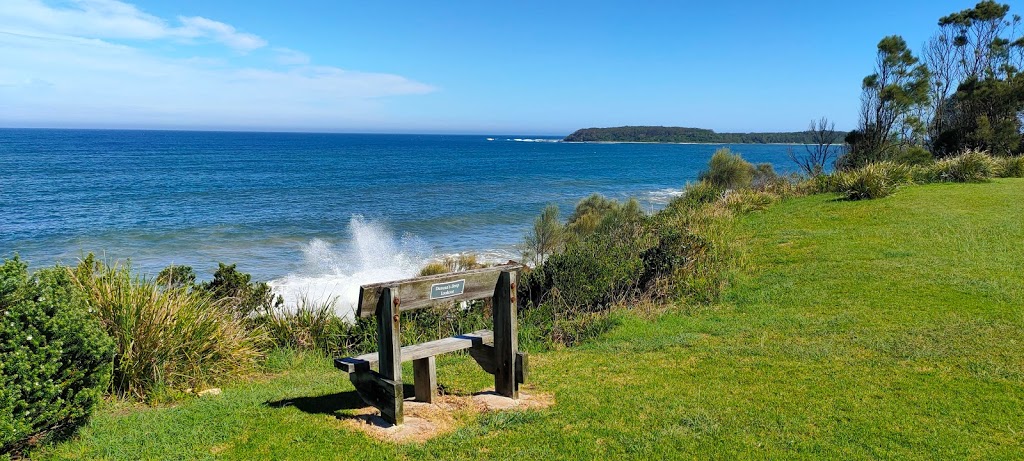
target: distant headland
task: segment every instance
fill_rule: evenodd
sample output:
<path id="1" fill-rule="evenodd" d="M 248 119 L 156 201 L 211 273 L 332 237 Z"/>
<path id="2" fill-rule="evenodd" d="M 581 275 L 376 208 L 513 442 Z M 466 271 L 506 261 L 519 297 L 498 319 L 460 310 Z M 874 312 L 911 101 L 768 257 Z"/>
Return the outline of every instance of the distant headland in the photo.
<path id="1" fill-rule="evenodd" d="M 764 133 L 717 133 L 710 129 L 656 126 L 623 126 L 604 128 L 587 128 L 578 130 L 564 138 L 563 142 L 629 142 L 662 143 L 763 144 L 815 144 L 813 131 Z M 835 132 L 836 143 L 841 143 L 847 132 Z"/>

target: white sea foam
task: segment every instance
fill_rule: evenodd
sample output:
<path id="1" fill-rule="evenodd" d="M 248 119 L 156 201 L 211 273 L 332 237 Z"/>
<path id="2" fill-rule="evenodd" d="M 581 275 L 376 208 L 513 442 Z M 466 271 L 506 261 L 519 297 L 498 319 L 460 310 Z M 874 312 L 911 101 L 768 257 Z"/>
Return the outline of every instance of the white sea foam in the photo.
<path id="1" fill-rule="evenodd" d="M 335 245 L 320 239 L 313 239 L 303 248 L 304 264 L 302 270 L 268 282 L 273 290 L 284 297 L 286 308 L 294 308 L 301 299 L 315 303 L 334 300 L 336 313 L 340 316 L 351 319 L 357 303 L 360 285 L 412 277 L 430 258 L 430 251 L 422 240 L 408 235 L 398 238 L 382 224 L 369 221 L 360 216 L 353 216 L 349 223 L 351 239 L 343 244 Z"/>
<path id="2" fill-rule="evenodd" d="M 647 201 L 653 204 L 662 205 L 666 205 L 674 198 L 684 194 L 684 190 L 678 189 L 667 188 L 648 192 L 647 193 Z"/>

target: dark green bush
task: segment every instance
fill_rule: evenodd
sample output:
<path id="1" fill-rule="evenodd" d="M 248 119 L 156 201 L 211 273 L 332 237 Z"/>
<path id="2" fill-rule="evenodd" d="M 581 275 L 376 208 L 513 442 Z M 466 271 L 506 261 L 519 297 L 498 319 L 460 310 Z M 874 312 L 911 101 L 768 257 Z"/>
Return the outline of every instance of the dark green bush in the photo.
<path id="1" fill-rule="evenodd" d="M 241 317 L 248 317 L 257 312 L 268 310 L 283 305 L 283 298 L 274 295 L 267 283 L 263 282 L 252 282 L 250 274 L 238 271 L 235 264 L 227 265 L 218 262 L 218 267 L 211 281 L 201 284 L 199 288 L 205 291 L 215 300 L 223 300 L 230 305 Z"/>
<path id="2" fill-rule="evenodd" d="M 87 311 L 86 303 L 73 287 L 67 271 L 61 267 L 43 270 L 30 277 L 25 264 L 16 258 L 4 262 L 0 269 L 0 453 L 16 452 L 33 443 L 49 437 L 59 438 L 70 434 L 88 419 L 109 383 L 114 344 L 103 330 L 98 320 Z"/>
<path id="3" fill-rule="evenodd" d="M 637 226 L 607 233 L 594 233 L 581 240 L 572 243 L 561 253 L 551 256 L 542 269 L 548 283 L 547 291 L 553 301 L 582 312 L 599 311 L 634 294 L 643 268 L 640 257 L 643 247 Z"/>
<path id="4" fill-rule="evenodd" d="M 163 269 L 158 275 L 156 280 L 157 284 L 170 288 L 184 288 L 194 286 L 196 279 L 196 275 L 191 266 L 172 265 Z"/>
<path id="5" fill-rule="evenodd" d="M 927 165 L 933 163 L 934 159 L 931 153 L 925 147 L 913 145 L 903 147 L 895 153 L 892 160 L 897 163 L 913 166 L 920 165 Z"/>
<path id="6" fill-rule="evenodd" d="M 700 181 L 706 181 L 715 186 L 722 189 L 737 189 L 750 187 L 756 172 L 756 168 L 737 154 L 732 153 L 729 148 L 721 148 L 716 151 L 709 162 L 708 169 L 700 173 L 699 177 Z"/>

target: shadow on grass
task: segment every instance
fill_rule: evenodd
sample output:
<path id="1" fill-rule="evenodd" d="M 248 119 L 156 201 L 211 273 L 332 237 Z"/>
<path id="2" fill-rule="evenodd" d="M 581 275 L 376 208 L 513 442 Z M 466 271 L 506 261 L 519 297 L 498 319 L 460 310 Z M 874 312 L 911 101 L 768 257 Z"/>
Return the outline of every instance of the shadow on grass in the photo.
<path id="1" fill-rule="evenodd" d="M 355 390 L 312 397 L 297 397 L 287 398 L 275 401 L 267 401 L 263 405 L 278 409 L 292 407 L 309 414 L 331 415 L 341 417 L 337 412 L 345 410 L 355 410 L 368 407 Z M 406 396 L 415 395 L 414 385 L 406 383 L 403 387 L 403 392 Z"/>

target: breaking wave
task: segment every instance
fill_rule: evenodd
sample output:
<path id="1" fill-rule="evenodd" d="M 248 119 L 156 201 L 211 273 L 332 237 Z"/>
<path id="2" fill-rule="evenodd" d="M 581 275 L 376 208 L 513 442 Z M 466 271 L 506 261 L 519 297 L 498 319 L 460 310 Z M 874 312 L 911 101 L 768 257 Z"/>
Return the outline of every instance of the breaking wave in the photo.
<path id="1" fill-rule="evenodd" d="M 359 285 L 414 277 L 431 256 L 428 245 L 420 239 L 408 234 L 399 238 L 381 223 L 369 221 L 358 215 L 352 217 L 349 224 L 350 241 L 336 245 L 316 237 L 303 247 L 304 260 L 302 268 L 296 272 L 268 282 L 273 290 L 284 297 L 286 308 L 293 308 L 301 301 L 317 304 L 333 300 L 336 313 L 342 317 L 351 319 L 358 301 Z"/>

